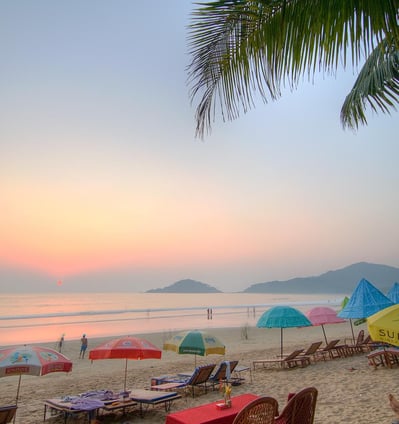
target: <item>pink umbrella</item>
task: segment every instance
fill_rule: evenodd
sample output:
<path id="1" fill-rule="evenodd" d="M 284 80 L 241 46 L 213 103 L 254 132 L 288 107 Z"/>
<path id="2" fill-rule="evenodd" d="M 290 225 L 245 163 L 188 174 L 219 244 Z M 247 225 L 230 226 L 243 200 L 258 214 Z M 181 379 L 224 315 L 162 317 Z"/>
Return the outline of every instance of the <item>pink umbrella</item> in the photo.
<path id="1" fill-rule="evenodd" d="M 336 311 L 329 307 L 314 307 L 307 312 L 306 315 L 311 322 L 313 326 L 321 326 L 324 336 L 326 344 L 328 343 L 324 327 L 325 324 L 329 324 L 342 323 L 346 321 L 343 319 L 338 317 Z"/>
<path id="2" fill-rule="evenodd" d="M 111 340 L 100 345 L 93 349 L 89 353 L 89 359 L 93 360 L 104 359 L 125 359 L 124 391 L 126 391 L 127 365 L 127 360 L 130 359 L 140 360 L 145 359 L 160 359 L 162 354 L 161 349 L 145 339 L 130 336 L 126 336 L 121 338 Z"/>

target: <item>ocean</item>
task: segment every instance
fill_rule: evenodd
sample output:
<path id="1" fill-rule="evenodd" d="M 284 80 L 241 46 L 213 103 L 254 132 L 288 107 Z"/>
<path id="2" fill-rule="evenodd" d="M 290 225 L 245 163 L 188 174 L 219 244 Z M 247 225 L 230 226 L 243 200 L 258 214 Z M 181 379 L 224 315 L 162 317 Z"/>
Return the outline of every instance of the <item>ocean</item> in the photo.
<path id="1" fill-rule="evenodd" d="M 66 340 L 79 339 L 84 332 L 89 338 L 125 335 L 133 335 L 160 332 L 168 335 L 174 332 L 187 329 L 255 326 L 261 314 L 273 305 L 291 305 L 305 312 L 312 307 L 320 305 L 339 306 L 345 295 L 322 295 L 230 293 L 200 294 L 150 293 L 42 293 L 38 294 L 0 294 L 0 346 L 21 344 L 57 342 L 63 334 Z"/>

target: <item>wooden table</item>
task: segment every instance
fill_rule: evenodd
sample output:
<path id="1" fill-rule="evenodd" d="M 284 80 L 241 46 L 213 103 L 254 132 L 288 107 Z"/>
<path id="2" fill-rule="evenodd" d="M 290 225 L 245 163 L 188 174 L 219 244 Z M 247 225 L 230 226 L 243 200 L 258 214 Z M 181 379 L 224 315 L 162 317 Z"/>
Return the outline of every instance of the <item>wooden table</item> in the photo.
<path id="1" fill-rule="evenodd" d="M 216 404 L 221 402 L 220 400 L 215 402 L 184 410 L 167 415 L 165 424 L 231 424 L 239 411 L 252 401 L 260 397 L 249 393 L 233 397 L 232 398 L 232 407 L 227 409 L 217 409 Z"/>

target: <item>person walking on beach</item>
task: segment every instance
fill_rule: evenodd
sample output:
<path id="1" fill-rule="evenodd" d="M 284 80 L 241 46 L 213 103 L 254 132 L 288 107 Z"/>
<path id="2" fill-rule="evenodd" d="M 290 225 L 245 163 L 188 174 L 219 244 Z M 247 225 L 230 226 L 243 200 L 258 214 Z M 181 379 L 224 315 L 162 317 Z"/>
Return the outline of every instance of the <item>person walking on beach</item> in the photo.
<path id="1" fill-rule="evenodd" d="M 88 339 L 87 339 L 85 334 L 84 333 L 81 339 L 81 346 L 80 351 L 79 358 L 84 359 L 85 354 L 88 344 Z"/>
<path id="2" fill-rule="evenodd" d="M 61 353 L 64 342 L 64 334 L 62 334 L 62 335 L 58 342 L 58 349 L 59 353 Z"/>

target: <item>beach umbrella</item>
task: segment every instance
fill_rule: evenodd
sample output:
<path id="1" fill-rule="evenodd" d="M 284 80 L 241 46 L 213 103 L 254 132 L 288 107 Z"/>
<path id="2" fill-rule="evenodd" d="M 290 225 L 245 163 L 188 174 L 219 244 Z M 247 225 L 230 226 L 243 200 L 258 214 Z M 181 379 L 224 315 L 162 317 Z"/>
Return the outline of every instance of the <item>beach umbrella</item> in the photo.
<path id="1" fill-rule="evenodd" d="M 204 356 L 214 354 L 225 355 L 225 344 L 215 336 L 205 331 L 196 330 L 184 331 L 175 335 L 164 343 L 163 348 L 165 350 L 173 351 L 179 354 L 193 354 L 195 357 L 195 367 L 196 365 L 196 355 Z"/>
<path id="2" fill-rule="evenodd" d="M 387 296 L 390 300 L 396 304 L 399 303 L 399 283 L 397 282 L 395 282 L 390 289 L 387 294 Z"/>
<path id="3" fill-rule="evenodd" d="M 399 347 L 399 304 L 395 304 L 378 312 L 372 315 L 367 318 L 367 325 L 370 336 L 373 341 L 378 341 L 391 344 Z"/>
<path id="4" fill-rule="evenodd" d="M 259 328 L 280 328 L 280 350 L 281 358 L 283 355 L 283 328 L 300 327 L 310 326 L 313 324 L 311 322 L 302 312 L 295 308 L 288 306 L 274 306 L 262 314 L 258 321 L 256 326 Z"/>
<path id="5" fill-rule="evenodd" d="M 28 375 L 41 376 L 55 372 L 68 372 L 72 370 L 72 361 L 62 354 L 53 349 L 36 345 L 30 346 L 25 345 L 18 347 L 4 347 L 0 349 L 0 377 L 15 376 L 19 376 L 16 398 L 16 404 L 18 403 L 22 374 Z"/>
<path id="6" fill-rule="evenodd" d="M 128 360 L 161 359 L 162 351 L 156 346 L 147 340 L 142 338 L 128 336 L 117 338 L 106 342 L 90 350 L 89 355 L 89 359 L 93 360 L 106 359 L 125 359 L 124 388 L 126 392 L 127 370 Z"/>
<path id="7" fill-rule="evenodd" d="M 359 319 L 366 318 L 381 310 L 395 304 L 389 299 L 383 293 L 367 280 L 363 278 L 359 282 L 352 294 L 349 300 L 344 307 L 338 314 L 338 317 L 350 319 L 353 341 L 355 344 L 355 338 L 351 319 Z"/>
<path id="8" fill-rule="evenodd" d="M 325 331 L 324 325 L 329 324 L 343 323 L 345 320 L 337 316 L 337 312 L 333 309 L 329 307 L 315 307 L 306 312 L 306 317 L 310 320 L 313 326 L 321 326 L 325 340 L 327 346 L 328 342 Z"/>

